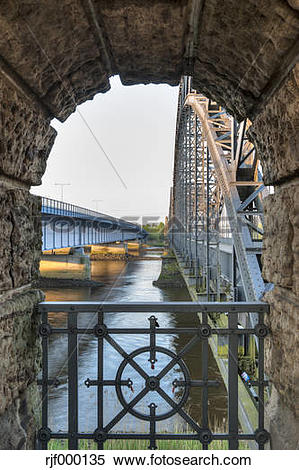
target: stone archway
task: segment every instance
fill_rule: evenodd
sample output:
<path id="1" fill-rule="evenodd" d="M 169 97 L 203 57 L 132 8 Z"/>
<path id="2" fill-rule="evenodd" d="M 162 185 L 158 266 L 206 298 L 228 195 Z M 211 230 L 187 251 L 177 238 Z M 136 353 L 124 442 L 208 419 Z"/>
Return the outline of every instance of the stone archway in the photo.
<path id="1" fill-rule="evenodd" d="M 298 221 L 299 131 L 298 105 L 299 101 L 299 66 L 293 67 L 298 59 L 299 5 L 297 0 L 200 1 L 194 0 L 130 0 L 124 3 L 120 0 L 8 1 L 0 0 L 0 95 L 1 99 L 0 182 L 1 220 L 0 329 L 1 338 L 0 353 L 2 364 L 0 372 L 0 448 L 29 448 L 34 445 L 35 379 L 38 366 L 37 316 L 34 307 L 42 295 L 32 287 L 38 268 L 40 242 L 39 199 L 29 194 L 29 187 L 40 183 L 56 134 L 49 124 L 53 116 L 64 121 L 78 104 L 109 88 L 109 76 L 119 74 L 124 84 L 143 83 L 161 83 L 178 84 L 181 74 L 192 74 L 196 89 L 220 102 L 239 119 L 248 116 L 253 122 L 251 133 L 264 164 L 265 183 L 275 185 L 275 194 L 270 196 L 265 205 L 267 232 L 265 243 L 264 274 L 267 281 L 274 282 L 276 287 L 267 297 L 272 306 L 270 321 L 272 335 L 267 350 L 268 371 L 273 381 L 273 392 L 269 410 L 274 447 L 295 448 L 298 443 L 298 410 L 294 401 L 298 390 L 298 313 L 299 295 L 298 272 Z"/>

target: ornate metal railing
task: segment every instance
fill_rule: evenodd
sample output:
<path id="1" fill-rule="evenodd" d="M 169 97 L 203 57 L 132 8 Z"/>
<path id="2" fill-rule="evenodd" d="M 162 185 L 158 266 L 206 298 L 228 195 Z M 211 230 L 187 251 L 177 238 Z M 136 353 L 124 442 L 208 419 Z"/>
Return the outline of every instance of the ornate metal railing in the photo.
<path id="1" fill-rule="evenodd" d="M 79 441 L 83 439 L 96 442 L 98 449 L 102 449 L 106 440 L 113 439 L 138 439 L 149 440 L 149 449 L 156 449 L 158 440 L 197 440 L 203 449 L 207 449 L 213 440 L 228 441 L 228 449 L 237 449 L 240 440 L 255 441 L 259 449 L 263 449 L 270 436 L 264 428 L 264 396 L 267 383 L 264 377 L 264 339 L 269 332 L 264 322 L 264 315 L 268 312 L 269 306 L 261 302 L 218 303 L 214 302 L 203 303 L 189 302 L 135 302 L 125 303 L 93 302 L 43 302 L 38 306 L 42 316 L 40 331 L 42 342 L 42 376 L 40 383 L 42 390 L 42 426 L 38 433 L 38 448 L 47 449 L 50 439 L 67 439 L 69 449 L 78 449 Z M 256 335 L 258 342 L 258 379 L 250 385 L 257 389 L 257 430 L 246 434 L 240 431 L 238 416 L 238 388 L 240 381 L 238 366 L 238 347 L 240 335 Z M 58 383 L 57 377 L 49 377 L 49 337 L 59 334 L 65 335 L 67 343 L 68 399 L 68 421 L 67 432 L 52 432 L 49 426 L 48 406 L 49 402 L 49 386 Z M 228 416 L 228 432 L 222 433 L 212 430 L 209 421 L 209 387 L 217 386 L 218 382 L 209 378 L 208 365 L 208 342 L 214 335 L 228 338 L 227 380 Z M 97 387 L 97 426 L 92 433 L 81 432 L 79 428 L 78 411 L 79 396 L 78 387 L 78 335 L 89 335 L 97 341 L 97 376 L 92 378 L 86 377 L 84 381 L 86 387 Z M 109 316 L 120 312 L 133 314 L 150 313 L 149 317 L 144 319 L 144 326 L 138 328 L 131 326 L 124 328 L 110 327 L 105 316 L 109 311 Z M 170 312 L 175 315 L 198 314 L 198 318 L 193 327 L 159 327 L 159 312 Z M 149 433 L 114 432 L 113 428 L 127 413 L 149 424 Z M 103 404 L 104 391 L 105 387 L 114 387 L 121 409 L 111 421 L 105 423 Z M 122 357 L 114 380 L 106 380 L 104 374 L 106 342 Z M 192 387 L 200 387 L 202 391 L 201 404 L 201 423 L 198 422 L 184 409 Z M 156 345 L 157 335 L 190 335 L 189 341 L 178 352 Z M 157 432 L 157 423 L 176 415 L 181 417 L 191 431 L 179 433 L 175 432 L 167 433 Z M 148 335 L 148 341 L 146 346 L 127 352 L 114 337 L 119 335 Z M 183 356 L 195 347 L 202 365 L 202 377 L 191 377 Z M 128 388 L 132 390 L 134 386 L 133 380 L 126 376 L 126 368 L 129 364 L 140 375 L 143 385 L 142 389 L 129 400 L 123 390 Z M 255 328 L 238 329 L 238 318 L 249 312 L 255 312 L 260 319 Z M 48 316 L 49 312 L 63 312 L 67 314 L 67 324 L 65 328 L 53 326 Z M 176 377 L 170 386 L 180 391 L 176 400 L 172 397 L 171 392 L 162 386 L 162 380 L 173 368 Z M 211 319 L 214 313 L 227 314 L 227 328 L 217 328 Z M 160 413 L 156 403 L 149 396 L 155 391 L 170 409 L 164 413 Z M 94 313 L 92 323 L 87 327 L 82 328 L 78 322 L 78 314 Z M 141 412 L 137 406 L 144 397 L 148 398 L 148 412 Z M 159 370 L 157 362 L 162 355 L 168 362 Z M 139 360 L 142 353 L 148 356 L 146 364 L 141 365 Z"/>

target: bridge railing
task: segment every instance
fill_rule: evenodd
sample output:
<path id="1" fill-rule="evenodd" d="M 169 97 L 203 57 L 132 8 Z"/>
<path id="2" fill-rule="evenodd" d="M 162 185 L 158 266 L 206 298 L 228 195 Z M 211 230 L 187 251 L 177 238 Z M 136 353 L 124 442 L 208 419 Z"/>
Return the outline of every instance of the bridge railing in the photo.
<path id="1" fill-rule="evenodd" d="M 40 381 L 42 388 L 42 426 L 38 433 L 39 448 L 47 449 L 50 439 L 67 439 L 69 449 L 78 449 L 80 440 L 94 441 L 99 449 L 103 449 L 105 442 L 110 439 L 129 439 L 148 440 L 150 449 L 156 449 L 158 440 L 192 440 L 198 442 L 199 448 L 208 449 L 213 440 L 227 441 L 229 449 L 237 449 L 241 440 L 257 444 L 259 449 L 263 449 L 270 436 L 264 428 L 264 396 L 267 383 L 264 376 L 264 338 L 269 334 L 263 318 L 270 306 L 261 302 L 218 303 L 214 302 L 133 302 L 117 303 L 88 301 L 90 302 L 43 302 L 38 305 L 42 318 L 42 323 L 39 329 L 42 340 L 42 377 Z M 223 433 L 210 429 L 208 388 L 218 386 L 219 382 L 209 377 L 209 342 L 223 336 L 228 337 L 227 371 L 225 381 L 228 401 L 227 410 L 228 431 Z M 255 422 L 242 433 L 239 429 L 239 418 L 245 414 L 239 395 L 240 377 L 238 367 L 238 351 L 239 337 L 244 334 L 256 335 L 259 345 L 257 378 L 249 385 L 257 389 L 254 409 L 256 413 Z M 56 335 L 61 343 L 65 337 L 66 348 L 67 384 L 68 410 L 62 432 L 53 432 L 49 427 L 49 386 L 60 386 L 59 377 L 51 376 L 51 366 L 49 362 L 49 353 L 54 346 L 53 339 Z M 79 403 L 84 384 L 91 394 L 94 386 L 97 392 L 97 406 L 89 410 L 95 414 L 96 428 L 91 432 L 81 432 L 79 418 Z M 97 362 L 95 377 L 78 377 L 78 349 L 81 336 L 89 337 Z M 114 428 L 127 414 L 149 424 L 149 432 L 116 432 Z M 193 327 L 163 327 L 162 312 L 169 312 L 173 315 L 196 315 Z M 184 409 L 192 387 L 199 387 L 202 391 L 201 402 L 197 404 L 201 407 L 201 423 Z M 157 423 L 176 415 L 184 420 L 185 425 L 180 434 L 174 429 L 167 433 L 157 431 Z M 111 421 L 104 410 L 111 401 L 103 403 L 107 386 L 115 390 L 120 410 Z M 183 335 L 184 346 L 178 351 L 173 347 L 168 348 L 157 345 L 157 338 L 164 335 Z M 184 359 L 186 354 L 191 350 L 195 351 L 201 364 L 201 376 L 191 377 Z M 116 367 L 116 376 L 112 379 L 106 380 L 107 362 L 107 348 L 111 348 L 119 354 L 120 360 Z M 259 317 L 259 323 L 253 328 L 239 330 L 237 318 L 253 310 Z M 144 337 L 144 346 L 131 351 L 121 339 L 130 335 Z M 120 329 L 115 315 L 133 313 L 134 323 Z M 215 314 L 226 314 L 227 327 L 215 327 L 211 316 Z M 62 322 L 52 323 L 56 312 L 67 318 L 65 328 Z M 138 383 L 138 388 L 133 380 L 127 376 L 127 365 Z M 149 399 L 142 412 L 138 406 L 143 398 Z M 171 380 L 164 379 L 171 371 Z M 159 406 L 152 400 L 159 397 Z M 55 415 L 51 417 L 55 428 Z M 164 402 L 167 408 L 163 413 Z M 128 388 L 133 395 L 127 393 Z"/>
<path id="2" fill-rule="evenodd" d="M 81 218 L 89 220 L 101 221 L 105 221 L 110 222 L 113 226 L 117 225 L 121 228 L 124 228 L 128 230 L 141 231 L 142 229 L 139 224 L 134 224 L 123 219 L 119 219 L 109 215 L 95 211 L 75 205 L 69 203 L 56 200 L 50 198 L 42 197 L 42 213 L 74 218 Z"/>

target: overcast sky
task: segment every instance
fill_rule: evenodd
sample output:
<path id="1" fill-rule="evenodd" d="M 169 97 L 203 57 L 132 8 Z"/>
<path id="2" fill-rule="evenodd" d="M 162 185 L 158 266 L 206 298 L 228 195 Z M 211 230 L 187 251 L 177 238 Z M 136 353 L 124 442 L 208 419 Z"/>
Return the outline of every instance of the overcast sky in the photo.
<path id="1" fill-rule="evenodd" d="M 173 158 L 178 88 L 165 85 L 152 85 L 122 86 L 118 77 L 112 77 L 111 82 L 111 90 L 105 94 L 99 94 L 91 101 L 87 101 L 79 107 L 80 112 L 103 147 L 119 173 L 118 177 L 94 139 L 78 112 L 71 115 L 64 124 L 54 119 L 51 124 L 59 132 L 49 158 L 46 172 L 41 186 L 32 189 L 33 193 L 61 200 L 61 188 L 54 183 L 70 183 L 64 187 L 64 201 L 110 214 L 118 217 L 137 216 L 158 216 L 163 217 L 168 214 L 169 192 L 172 181 Z"/>

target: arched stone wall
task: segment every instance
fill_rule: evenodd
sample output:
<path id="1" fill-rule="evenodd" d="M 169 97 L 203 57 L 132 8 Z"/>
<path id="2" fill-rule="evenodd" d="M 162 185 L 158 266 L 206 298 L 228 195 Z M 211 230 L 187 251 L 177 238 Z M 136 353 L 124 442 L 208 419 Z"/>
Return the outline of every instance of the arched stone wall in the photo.
<path id="1" fill-rule="evenodd" d="M 34 446 L 35 416 L 38 412 L 35 379 L 39 364 L 39 342 L 37 336 L 37 316 L 34 307 L 43 295 L 32 287 L 37 274 L 40 249 L 39 199 L 29 194 L 29 187 L 40 183 L 56 135 L 49 123 L 54 116 L 63 121 L 75 110 L 76 105 L 109 88 L 109 76 L 119 74 L 124 84 L 143 83 L 161 83 L 178 84 L 181 74 L 192 74 L 196 88 L 224 105 L 239 119 L 249 115 L 253 122 L 251 133 L 263 162 L 266 183 L 275 185 L 275 194 L 268 197 L 265 206 L 266 228 L 264 263 L 264 277 L 275 284 L 275 290 L 266 297 L 272 307 L 269 322 L 272 332 L 267 348 L 267 369 L 273 383 L 273 391 L 268 413 L 274 448 L 299 446 L 298 411 L 294 402 L 298 394 L 298 341 L 295 332 L 298 327 L 298 211 L 297 204 L 299 159 L 298 152 L 298 66 L 293 68 L 298 58 L 299 12 L 297 0 L 200 1 L 190 0 L 106 0 L 18 0 L 0 0 L 0 195 L 1 207 L 0 230 L 0 358 L 0 448 L 29 448 Z"/>
<path id="2" fill-rule="evenodd" d="M 267 410 L 269 427 L 275 448 L 299 448 L 299 410 L 298 406 L 299 390 L 299 257 L 299 111 L 299 64 L 290 73 L 282 86 L 272 98 L 254 121 L 252 132 L 259 153 L 262 157 L 265 183 L 274 185 L 275 193 L 266 198 L 264 206 L 265 224 L 266 230 L 264 239 L 263 276 L 266 281 L 274 283 L 275 289 L 264 297 L 271 304 L 271 312 L 268 321 L 272 337 L 266 341 L 266 370 L 273 385 L 271 400 Z"/>

